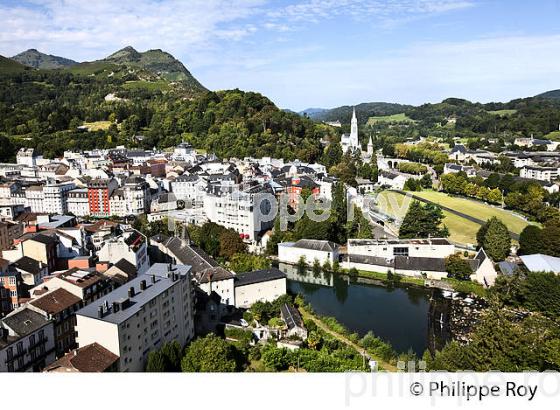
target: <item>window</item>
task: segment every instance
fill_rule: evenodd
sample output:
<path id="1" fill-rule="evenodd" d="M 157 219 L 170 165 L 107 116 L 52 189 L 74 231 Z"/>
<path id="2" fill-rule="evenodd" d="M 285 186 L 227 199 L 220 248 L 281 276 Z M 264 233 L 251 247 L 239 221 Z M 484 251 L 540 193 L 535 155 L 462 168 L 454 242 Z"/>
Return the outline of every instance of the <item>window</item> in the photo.
<path id="1" fill-rule="evenodd" d="M 394 248 L 393 249 L 393 255 L 396 256 L 409 256 L 409 248 L 407 247 L 396 247 Z"/>

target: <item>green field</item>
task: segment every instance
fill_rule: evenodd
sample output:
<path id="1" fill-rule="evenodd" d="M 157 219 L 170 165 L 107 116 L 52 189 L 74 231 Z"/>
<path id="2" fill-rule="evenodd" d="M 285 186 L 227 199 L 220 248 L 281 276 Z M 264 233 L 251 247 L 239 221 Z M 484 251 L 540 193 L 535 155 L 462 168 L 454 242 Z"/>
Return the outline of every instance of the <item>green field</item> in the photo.
<path id="1" fill-rule="evenodd" d="M 448 227 L 450 234 L 449 239 L 455 242 L 465 244 L 476 244 L 476 234 L 480 226 L 473 222 L 460 217 L 450 212 L 444 211 L 444 224 Z M 396 218 L 401 219 L 404 217 L 408 208 L 408 204 L 403 206 L 404 196 L 396 192 L 384 191 L 379 195 L 385 199 L 388 206 L 383 212 L 388 214 Z"/>
<path id="2" fill-rule="evenodd" d="M 499 116 L 509 116 L 514 114 L 518 111 L 514 109 L 502 109 L 504 110 L 488 111 L 489 114 Z"/>
<path id="3" fill-rule="evenodd" d="M 554 131 L 544 136 L 545 139 L 548 139 L 552 141 L 560 141 L 560 131 Z"/>
<path id="4" fill-rule="evenodd" d="M 396 114 L 384 116 L 375 116 L 369 117 L 367 124 L 368 125 L 373 125 L 377 123 L 406 122 L 413 122 L 413 120 L 411 119 L 403 113 L 398 113 L 400 114 Z"/>
<path id="5" fill-rule="evenodd" d="M 84 122 L 84 124 L 83 125 L 88 127 L 90 131 L 95 131 L 106 130 L 110 127 L 111 123 L 110 121 L 97 121 L 95 122 Z"/>
<path id="6" fill-rule="evenodd" d="M 413 194 L 417 196 L 481 220 L 486 220 L 495 216 L 504 222 L 510 231 L 519 234 L 529 223 L 520 217 L 509 211 L 494 207 L 478 201 L 462 198 L 448 196 L 447 194 L 433 191 L 413 192 Z M 450 212 L 444 211 L 445 218 L 443 222 L 448 228 L 450 232 L 450 239 L 453 241 L 466 244 L 476 244 L 476 233 L 480 226 L 476 223 L 463 218 Z M 407 205 L 403 206 L 403 201 L 405 197 L 399 193 L 385 191 L 380 194 L 389 206 L 383 212 L 398 218 L 402 218 L 406 213 Z"/>
<path id="7" fill-rule="evenodd" d="M 72 66 L 68 69 L 71 73 L 79 75 L 97 75 L 105 72 L 108 74 L 112 71 L 118 71 L 120 66 L 107 62 L 97 61 L 95 62 L 86 62 L 82 63 Z"/>
<path id="8" fill-rule="evenodd" d="M 124 84 L 122 88 L 129 90 L 135 90 L 142 89 L 150 91 L 167 91 L 170 89 L 168 81 L 163 80 L 154 81 L 153 82 L 147 81 L 129 81 Z"/>

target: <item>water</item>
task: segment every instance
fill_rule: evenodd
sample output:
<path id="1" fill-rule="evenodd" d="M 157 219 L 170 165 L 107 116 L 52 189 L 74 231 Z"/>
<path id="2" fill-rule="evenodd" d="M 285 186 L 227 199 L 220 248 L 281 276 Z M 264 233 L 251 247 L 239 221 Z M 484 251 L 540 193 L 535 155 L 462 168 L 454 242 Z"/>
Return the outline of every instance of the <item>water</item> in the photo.
<path id="1" fill-rule="evenodd" d="M 430 290 L 416 287 L 401 288 L 403 287 L 390 288 L 371 284 L 354 282 L 337 275 L 325 274 L 315 275 L 310 272 L 299 274 L 293 266 L 280 264 L 279 268 L 288 274 L 288 287 L 293 294 L 302 294 L 318 314 L 334 317 L 352 332 L 357 332 L 361 337 L 371 330 L 377 336 L 388 342 L 399 352 L 405 352 L 410 349 L 420 357 L 428 347 L 431 332 L 429 314 L 430 308 Z"/>

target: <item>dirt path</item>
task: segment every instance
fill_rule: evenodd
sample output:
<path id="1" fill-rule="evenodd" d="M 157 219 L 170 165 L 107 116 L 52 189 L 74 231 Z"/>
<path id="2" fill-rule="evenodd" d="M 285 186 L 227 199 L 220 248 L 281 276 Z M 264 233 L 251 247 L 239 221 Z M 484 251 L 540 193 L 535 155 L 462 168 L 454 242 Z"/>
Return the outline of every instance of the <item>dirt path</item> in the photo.
<path id="1" fill-rule="evenodd" d="M 351 347 L 361 354 L 365 355 L 367 360 L 373 360 L 377 361 L 380 367 L 385 370 L 391 372 L 397 372 L 397 367 L 377 357 L 373 357 L 366 352 L 364 348 L 353 342 L 343 335 L 335 332 L 328 328 L 321 320 L 321 319 L 311 314 L 304 309 L 300 308 L 299 310 L 302 315 L 303 319 L 309 319 L 313 320 L 320 329 L 342 342 Z"/>

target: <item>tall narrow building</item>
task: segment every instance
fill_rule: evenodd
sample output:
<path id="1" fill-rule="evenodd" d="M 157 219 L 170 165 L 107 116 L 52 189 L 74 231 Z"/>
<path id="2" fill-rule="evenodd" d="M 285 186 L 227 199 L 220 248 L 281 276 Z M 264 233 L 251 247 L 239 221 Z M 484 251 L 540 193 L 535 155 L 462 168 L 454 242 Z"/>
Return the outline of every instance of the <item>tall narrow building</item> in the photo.
<path id="1" fill-rule="evenodd" d="M 361 150 L 359 143 L 358 136 L 358 126 L 357 119 L 354 107 L 351 122 L 351 128 L 350 135 L 344 134 L 341 137 L 341 145 L 343 153 L 345 153 L 348 151 L 353 152 L 357 150 Z"/>

